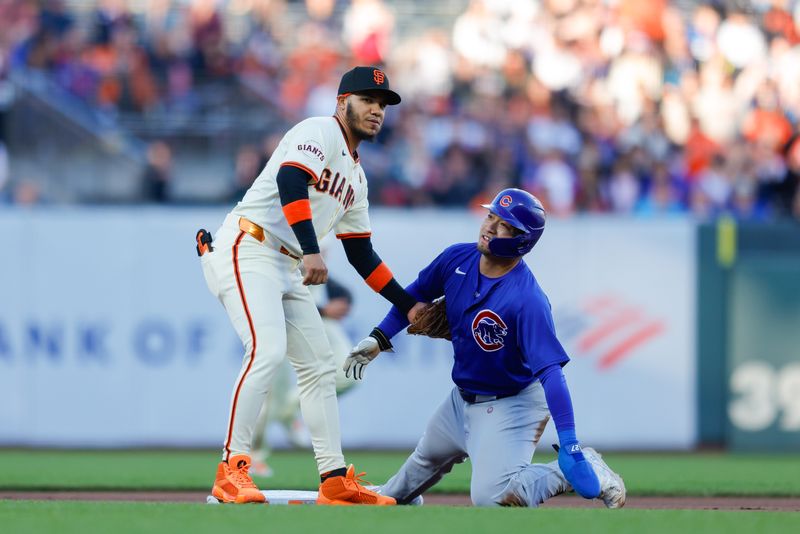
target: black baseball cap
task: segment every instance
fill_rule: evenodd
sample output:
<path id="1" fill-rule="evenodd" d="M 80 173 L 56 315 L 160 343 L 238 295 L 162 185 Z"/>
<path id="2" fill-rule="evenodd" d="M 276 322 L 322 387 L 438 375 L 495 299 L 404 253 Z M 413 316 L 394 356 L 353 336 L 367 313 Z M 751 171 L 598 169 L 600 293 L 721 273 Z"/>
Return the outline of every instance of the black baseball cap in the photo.
<path id="1" fill-rule="evenodd" d="M 376 67 L 370 66 L 357 66 L 342 76 L 338 90 L 338 95 L 363 92 L 366 91 L 381 91 L 386 93 L 387 99 L 387 104 L 394 105 L 401 103 L 401 97 L 395 92 L 390 89 L 389 80 L 384 71 Z"/>

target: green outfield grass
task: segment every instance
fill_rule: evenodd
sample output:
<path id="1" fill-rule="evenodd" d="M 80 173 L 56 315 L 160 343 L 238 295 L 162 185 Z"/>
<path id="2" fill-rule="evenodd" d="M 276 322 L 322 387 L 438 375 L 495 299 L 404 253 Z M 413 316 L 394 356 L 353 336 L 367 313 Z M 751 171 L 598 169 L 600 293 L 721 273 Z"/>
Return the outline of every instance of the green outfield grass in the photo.
<path id="1" fill-rule="evenodd" d="M 213 482 L 218 455 L 211 451 L 50 451 L 0 450 L 0 490 L 138 489 L 145 490 L 208 490 Z M 609 465 L 624 477 L 629 495 L 643 495 L 735 496 L 739 495 L 800 497 L 800 455 L 742 455 L 718 453 L 610 453 L 604 455 Z M 276 474 L 268 479 L 255 479 L 263 489 L 316 489 L 319 480 L 311 451 L 277 452 L 269 461 Z M 366 471 L 368 480 L 379 484 L 388 479 L 405 460 L 406 453 L 350 452 L 346 460 L 355 463 L 358 470 Z M 457 467 L 433 491 L 453 493 L 467 493 L 469 486 L 469 463 Z M 536 453 L 535 461 L 552 461 L 555 455 Z"/>
<path id="2" fill-rule="evenodd" d="M 796 532 L 800 521 L 797 513 L 786 513 L 659 510 L 552 509 L 484 509 L 460 507 L 345 508 L 304 506 L 282 507 L 256 506 L 209 506 L 198 504 L 179 504 L 0 501 L 0 522 L 3 532 L 78 534 L 89 532 L 111 532 L 118 534 L 150 532 L 191 533 L 265 532 L 276 533 L 292 532 L 397 534 L 502 532 L 571 533 L 609 533 L 664 534 L 678 532 L 726 533 L 749 532 Z"/>
<path id="3" fill-rule="evenodd" d="M 160 532 L 179 533 L 268 532 L 381 533 L 433 533 L 514 532 L 603 534 L 638 533 L 657 534 L 679 532 L 759 533 L 800 531 L 800 513 L 676 510 L 534 509 L 482 509 L 465 507 L 335 508 L 308 506 L 208 506 L 204 504 L 47 501 L 0 501 L 0 532 L 26 533 L 57 532 L 64 534 L 94 532 Z M 134 490 L 208 490 L 211 485 L 218 455 L 210 451 L 48 451 L 0 450 L 0 490 Z M 800 455 L 739 455 L 705 454 L 606 454 L 609 464 L 625 477 L 630 495 L 749 495 L 800 496 Z M 315 465 L 310 451 L 276 453 L 270 461 L 276 476 L 257 480 L 262 488 L 314 489 L 318 486 Z M 404 461 L 406 453 L 353 452 L 347 456 L 376 483 L 384 482 Z M 469 465 L 458 466 L 436 489 L 443 492 L 468 492 Z M 552 461 L 554 455 L 537 455 L 537 461 Z"/>

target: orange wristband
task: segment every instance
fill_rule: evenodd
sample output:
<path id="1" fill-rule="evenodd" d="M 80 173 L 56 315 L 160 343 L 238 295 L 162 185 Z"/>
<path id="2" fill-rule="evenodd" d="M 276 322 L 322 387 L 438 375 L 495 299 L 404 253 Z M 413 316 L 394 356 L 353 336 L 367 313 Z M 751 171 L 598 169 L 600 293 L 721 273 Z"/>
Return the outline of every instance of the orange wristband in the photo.
<path id="1" fill-rule="evenodd" d="M 364 281 L 376 292 L 380 292 L 393 278 L 393 274 L 385 263 L 381 262 Z"/>
<path id="2" fill-rule="evenodd" d="M 285 205 L 282 208 L 284 215 L 289 225 L 291 226 L 298 222 L 312 219 L 310 203 L 309 199 L 300 199 Z"/>

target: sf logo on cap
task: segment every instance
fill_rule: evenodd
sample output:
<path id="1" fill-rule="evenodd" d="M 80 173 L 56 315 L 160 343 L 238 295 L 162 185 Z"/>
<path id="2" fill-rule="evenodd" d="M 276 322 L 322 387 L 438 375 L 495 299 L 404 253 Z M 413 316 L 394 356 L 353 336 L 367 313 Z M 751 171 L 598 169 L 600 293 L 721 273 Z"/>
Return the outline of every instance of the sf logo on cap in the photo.
<path id="1" fill-rule="evenodd" d="M 373 69 L 373 74 L 374 80 L 376 84 L 381 85 L 383 84 L 385 80 L 385 76 L 383 72 L 381 70 L 375 69 L 374 71 Z"/>

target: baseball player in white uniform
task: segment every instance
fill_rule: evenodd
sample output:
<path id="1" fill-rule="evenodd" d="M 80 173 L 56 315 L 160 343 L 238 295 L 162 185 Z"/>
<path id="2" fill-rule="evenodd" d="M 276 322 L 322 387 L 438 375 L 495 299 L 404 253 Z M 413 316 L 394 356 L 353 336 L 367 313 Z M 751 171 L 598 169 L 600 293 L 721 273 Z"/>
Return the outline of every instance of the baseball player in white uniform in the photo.
<path id="1" fill-rule="evenodd" d="M 213 239 L 206 230 L 198 230 L 196 240 L 206 282 L 212 294 L 221 301 L 246 350 L 241 369 L 233 389 L 222 457 L 211 494 L 222 502 L 264 502 L 265 498 L 249 476 L 250 454 L 255 423 L 275 370 L 287 355 L 296 372 L 303 416 L 310 434 L 321 480 L 317 504 L 395 504 L 395 500 L 364 488 L 351 466 L 347 467 L 341 449 L 339 416 L 335 387 L 335 363 L 322 321 L 308 286 L 326 283 L 328 272 L 319 250 L 319 241 L 332 231 L 342 241 L 348 260 L 371 288 L 391 302 L 411 320 L 422 305 L 402 288 L 372 248 L 367 195 L 367 181 L 360 164 L 357 148 L 361 140 L 373 140 L 382 126 L 386 106 L 400 103 L 400 96 L 390 89 L 388 77 L 376 67 L 356 67 L 342 76 L 334 116 L 307 118 L 288 131 L 262 171 L 244 197 L 227 216 Z"/>
<path id="2" fill-rule="evenodd" d="M 267 461 L 272 451 L 267 436 L 269 424 L 276 422 L 283 427 L 292 446 L 299 448 L 307 448 L 311 446 L 310 437 L 301 418 L 299 393 L 295 376 L 288 359 L 284 359 L 276 372 L 255 426 L 251 458 L 253 462 L 249 473 L 258 476 L 272 476 L 273 472 Z M 335 389 L 338 397 L 351 390 L 358 382 L 355 377 L 348 377 L 342 367 L 352 345 L 352 341 L 343 326 L 342 321 L 350 311 L 352 300 L 352 293 L 344 286 L 329 276 L 327 283 L 309 287 L 321 316 L 327 337 L 333 353 L 336 367 Z M 332 241 L 328 238 L 320 244 L 324 258 L 326 241 Z"/>

